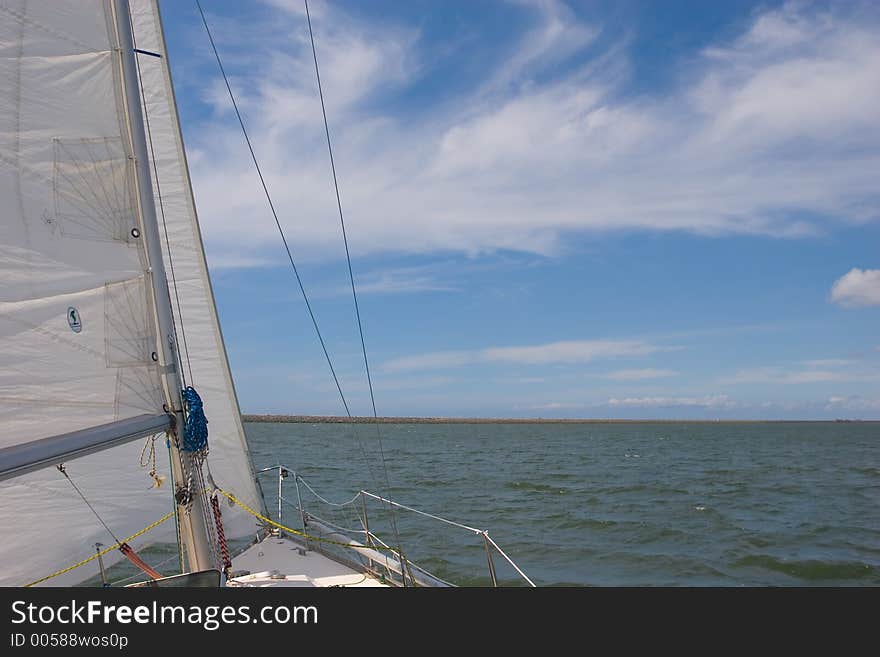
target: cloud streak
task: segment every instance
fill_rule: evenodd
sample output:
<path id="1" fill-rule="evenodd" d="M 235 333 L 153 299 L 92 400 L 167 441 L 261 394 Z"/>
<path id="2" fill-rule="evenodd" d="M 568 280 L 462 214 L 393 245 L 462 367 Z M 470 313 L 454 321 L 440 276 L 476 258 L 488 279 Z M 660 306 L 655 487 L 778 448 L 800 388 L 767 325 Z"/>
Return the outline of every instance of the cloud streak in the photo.
<path id="1" fill-rule="evenodd" d="M 414 370 L 441 369 L 476 364 L 554 365 L 565 364 L 581 364 L 604 358 L 639 356 L 672 349 L 674 347 L 664 347 L 637 340 L 583 340 L 579 341 L 563 341 L 537 345 L 505 347 L 492 347 L 476 350 L 442 351 L 393 359 L 383 364 L 382 369 L 388 372 L 397 372 Z"/>
<path id="2" fill-rule="evenodd" d="M 612 372 L 606 375 L 606 378 L 619 381 L 629 381 L 673 377 L 678 376 L 679 373 L 673 370 L 663 369 L 646 368 L 644 369 L 625 369 Z"/>
<path id="3" fill-rule="evenodd" d="M 733 408 L 738 404 L 725 395 L 714 395 L 701 397 L 642 397 L 612 398 L 607 401 L 605 405 L 615 408 L 656 408 L 679 407 L 695 407 L 719 409 Z"/>
<path id="4" fill-rule="evenodd" d="M 852 361 L 832 360 L 806 361 L 808 366 L 794 369 L 772 366 L 743 369 L 739 370 L 732 375 L 720 378 L 717 383 L 727 385 L 754 384 L 792 385 L 838 382 L 843 383 L 850 383 L 880 381 L 880 376 L 875 372 L 868 371 L 863 367 L 851 367 L 832 369 L 827 368 L 821 369 L 809 366 L 809 363 L 838 364 L 846 364 Z"/>
<path id="5" fill-rule="evenodd" d="M 876 411 L 880 410 L 880 399 L 871 399 L 855 395 L 846 397 L 840 396 L 833 396 L 829 397 L 825 406 L 826 410 L 868 411 Z"/>

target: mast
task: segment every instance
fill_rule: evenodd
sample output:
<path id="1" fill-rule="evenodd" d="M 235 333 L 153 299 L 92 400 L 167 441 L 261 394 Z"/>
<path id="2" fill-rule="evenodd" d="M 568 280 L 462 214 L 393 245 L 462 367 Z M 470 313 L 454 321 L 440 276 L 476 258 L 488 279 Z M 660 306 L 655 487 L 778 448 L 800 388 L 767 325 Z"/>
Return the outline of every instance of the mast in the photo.
<path id="1" fill-rule="evenodd" d="M 137 195 L 149 265 L 148 275 L 152 290 L 158 328 L 156 349 L 169 412 L 177 418 L 170 443 L 172 468 L 176 483 L 186 481 L 184 474 L 195 472 L 198 466 L 192 455 L 180 450 L 177 437 L 184 420 L 181 393 L 182 385 L 178 370 L 172 308 L 164 266 L 157 215 L 153 196 L 145 132 L 142 115 L 136 56 L 134 50 L 128 0 L 113 0 L 118 45 L 120 50 L 125 97 L 125 107 L 136 172 Z M 177 515 L 182 539 L 185 544 L 190 572 L 215 568 L 206 521 L 206 513 L 203 490 L 194 490 L 189 501 L 181 505 L 176 495 Z"/>

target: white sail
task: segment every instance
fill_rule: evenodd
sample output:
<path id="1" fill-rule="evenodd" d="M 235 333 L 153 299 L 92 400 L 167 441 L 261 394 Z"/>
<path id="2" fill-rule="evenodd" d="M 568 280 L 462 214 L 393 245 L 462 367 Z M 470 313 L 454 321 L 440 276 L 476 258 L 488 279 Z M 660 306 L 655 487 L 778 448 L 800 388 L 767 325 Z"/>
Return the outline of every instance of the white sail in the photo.
<path id="1" fill-rule="evenodd" d="M 218 320 L 188 173 L 158 6 L 155 0 L 130 0 L 135 47 L 143 52 L 138 56 L 144 106 L 144 120 L 152 162 L 151 172 L 167 277 L 172 288 L 172 296 L 179 350 L 185 361 L 182 374 L 199 392 L 209 424 L 209 467 L 216 484 L 230 492 L 254 509 L 262 509 L 262 503 L 257 491 L 236 396 Z M 223 506 L 224 528 L 228 536 L 241 536 L 255 532 L 257 527 L 253 518 L 238 507 Z"/>
<path id="2" fill-rule="evenodd" d="M 111 49 L 110 26 L 102 0 L 66 4 L 48 0 L 29 2 L 0 0 L 0 204 L 3 208 L 0 241 L 0 448 L 142 414 L 162 412 L 163 398 L 159 376 L 150 356 L 155 349 L 155 327 L 144 272 L 144 253 L 134 201 L 134 177 L 121 107 L 118 65 Z"/>
<path id="3" fill-rule="evenodd" d="M 0 586 L 24 586 L 95 555 L 95 542 L 111 547 L 116 541 L 101 524 L 61 473 L 52 467 L 11 479 L 0 484 L 0 532 L 2 536 L 0 543 Z M 64 469 L 115 535 L 122 540 L 140 531 L 174 509 L 169 479 L 160 488 L 152 487 L 153 481 L 138 463 L 144 441 L 134 442 L 67 462 Z M 176 543 L 175 522 L 173 517 L 130 543 L 135 551 L 154 543 Z M 46 581 L 44 586 L 62 586 L 73 585 L 96 577 L 100 570 L 95 560 L 65 574 Z M 156 440 L 157 464 L 162 475 L 168 476 L 169 466 L 163 438 Z M 164 576 L 180 572 L 177 559 L 159 565 L 155 559 L 147 558 Z M 112 550 L 102 558 L 107 567 L 123 557 L 118 550 Z"/>
<path id="4" fill-rule="evenodd" d="M 136 202 L 135 176 L 126 124 L 115 29 L 108 2 L 93 0 L 66 3 L 55 0 L 0 0 L 0 224 L 0 449 L 26 446 L 37 440 L 148 414 L 162 414 L 165 400 L 153 353 L 156 349 L 156 330 Z M 52 467 L 0 482 L 1 585 L 22 585 L 92 554 L 96 541 L 111 545 L 114 541 L 62 474 Z M 173 506 L 168 484 L 158 490 L 138 463 L 142 440 L 69 462 L 67 471 L 114 533 L 122 539 L 167 513 Z M 84 580 L 98 572 L 94 564 L 49 582 L 56 585 Z M 158 541 L 174 535 L 173 520 L 144 538 Z M 163 441 L 159 441 L 159 470 L 169 474 Z"/>

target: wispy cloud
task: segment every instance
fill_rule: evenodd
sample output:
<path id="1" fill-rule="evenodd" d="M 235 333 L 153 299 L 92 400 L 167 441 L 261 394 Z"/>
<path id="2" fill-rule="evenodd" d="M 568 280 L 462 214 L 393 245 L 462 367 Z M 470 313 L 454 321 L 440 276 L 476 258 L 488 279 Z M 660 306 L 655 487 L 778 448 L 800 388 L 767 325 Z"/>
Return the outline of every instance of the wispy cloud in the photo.
<path id="1" fill-rule="evenodd" d="M 700 397 L 642 397 L 612 398 L 607 401 L 605 405 L 615 408 L 656 408 L 679 407 L 726 408 L 734 408 L 737 404 L 725 395 L 715 395 Z"/>
<path id="2" fill-rule="evenodd" d="M 544 0 L 537 2 L 529 0 L 509 0 L 514 4 L 521 5 L 531 11 L 535 24 L 510 50 L 510 55 L 494 73 L 484 88 L 487 93 L 508 91 L 532 80 L 535 73 L 570 57 L 594 41 L 600 31 L 597 26 L 589 25 L 579 21 L 572 10 L 562 0 Z"/>
<path id="3" fill-rule="evenodd" d="M 459 290 L 456 286 L 437 277 L 432 267 L 403 267 L 370 271 L 356 276 L 356 288 L 359 295 L 371 294 L 386 295 L 393 295 L 432 292 L 451 292 Z M 351 295 L 351 287 L 345 284 L 324 289 L 320 288 L 313 290 L 312 296 L 325 297 L 347 296 Z"/>
<path id="4" fill-rule="evenodd" d="M 838 359 L 826 359 L 815 361 L 806 361 L 806 363 L 820 364 L 819 367 L 801 367 L 789 368 L 773 366 L 741 369 L 731 375 L 719 378 L 718 384 L 773 384 L 777 385 L 822 383 L 831 382 L 861 382 L 880 381 L 880 374 L 873 372 L 862 366 L 849 366 L 853 361 Z M 828 369 L 835 365 L 842 366 L 837 369 Z"/>
<path id="5" fill-rule="evenodd" d="M 380 368 L 385 372 L 399 372 L 408 371 L 451 368 L 471 364 L 479 361 L 479 352 L 465 351 L 442 351 L 393 359 L 384 363 Z"/>
<path id="6" fill-rule="evenodd" d="M 578 409 L 585 408 L 586 404 L 576 403 L 552 402 L 534 405 L 524 407 L 524 410 L 545 410 L 552 411 L 570 409 Z"/>
<path id="7" fill-rule="evenodd" d="M 854 268 L 833 283 L 831 294 L 831 300 L 845 307 L 875 306 L 880 304 L 880 270 L 863 270 Z"/>
<path id="8" fill-rule="evenodd" d="M 880 169 L 880 22 L 869 6 L 856 18 L 842 8 L 821 11 L 798 2 L 758 14 L 743 34 L 713 46 L 687 64 L 685 82 L 650 96 L 632 94 L 623 38 L 605 53 L 594 53 L 598 26 L 583 22 L 560 1 L 532 4 L 533 26 L 501 46 L 516 54 L 487 72 L 484 80 L 420 111 L 397 114 L 394 103 L 378 100 L 422 83 L 427 46 L 415 27 L 355 19 L 333 4 L 324 4 L 314 19 L 352 246 L 357 253 L 392 251 L 407 253 L 454 251 L 470 254 L 505 249 L 547 254 L 560 250 L 566 233 L 634 229 L 693 232 L 711 235 L 739 233 L 797 237 L 824 231 L 825 221 L 863 222 L 877 218 L 876 170 Z M 339 256 L 339 234 L 302 12 L 292 6 L 272 17 L 275 27 L 259 45 L 262 56 L 245 62 L 228 56 L 257 150 L 292 243 L 314 259 Z M 200 91 L 215 103 L 215 118 L 190 131 L 194 181 L 209 252 L 253 255 L 276 246 L 276 237 L 234 120 L 214 75 Z M 875 292 L 847 294 L 841 300 L 876 303 Z M 534 74 L 549 63 L 560 64 L 561 77 Z M 223 44 L 239 54 L 232 35 Z"/>
<path id="9" fill-rule="evenodd" d="M 482 359 L 494 362 L 504 362 L 530 364 L 583 363 L 602 358 L 621 356 L 632 356 L 649 354 L 661 350 L 661 347 L 640 341 L 588 340 L 564 341 L 532 346 L 500 347 L 492 347 L 479 352 Z"/>
<path id="10" fill-rule="evenodd" d="M 393 359 L 387 362 L 382 366 L 385 371 L 393 372 L 411 370 L 446 368 L 478 363 L 506 363 L 523 365 L 574 364 L 584 363 L 603 358 L 637 356 L 676 348 L 660 346 L 637 340 L 582 340 L 556 342 L 538 345 L 505 347 L 493 347 L 477 350 L 435 352 Z"/>
<path id="11" fill-rule="evenodd" d="M 824 359 L 815 359 L 802 361 L 804 365 L 811 368 L 825 368 L 844 367 L 854 365 L 858 363 L 858 361 L 852 359 L 830 358 Z"/>
<path id="12" fill-rule="evenodd" d="M 680 373 L 674 370 L 662 369 L 646 368 L 644 369 L 625 369 L 612 372 L 606 375 L 606 378 L 621 381 L 641 380 L 650 379 L 672 377 L 676 376 Z"/>
<path id="13" fill-rule="evenodd" d="M 388 271 L 371 278 L 367 278 L 358 283 L 357 287 L 359 294 L 399 294 L 420 292 L 455 291 L 455 287 L 427 276 L 409 276 L 405 273 Z"/>
<path id="14" fill-rule="evenodd" d="M 833 396 L 829 397 L 825 406 L 826 410 L 872 411 L 876 411 L 880 410 L 880 399 L 872 399 L 856 395 L 852 396 Z"/>
<path id="15" fill-rule="evenodd" d="M 283 261 L 277 260 L 273 260 L 267 257 L 246 255 L 237 255 L 233 253 L 224 251 L 214 252 L 207 255 L 208 262 L 212 271 L 228 269 L 240 269 L 264 267 L 282 264 L 283 266 Z"/>

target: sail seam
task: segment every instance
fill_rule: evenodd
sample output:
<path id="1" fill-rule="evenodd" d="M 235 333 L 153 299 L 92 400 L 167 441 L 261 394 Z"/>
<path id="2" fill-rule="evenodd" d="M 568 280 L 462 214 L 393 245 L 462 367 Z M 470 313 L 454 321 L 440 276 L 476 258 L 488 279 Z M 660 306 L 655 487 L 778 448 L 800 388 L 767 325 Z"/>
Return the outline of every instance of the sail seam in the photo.
<path id="1" fill-rule="evenodd" d="M 184 358 L 189 372 L 189 384 L 194 382 L 183 318 L 170 241 L 168 233 L 164 204 L 159 180 L 159 176 L 151 130 L 147 99 L 144 87 L 139 58 L 135 56 L 136 65 L 145 121 L 146 133 L 149 145 L 151 162 L 154 174 L 153 178 L 156 186 L 156 196 L 158 201 L 164 235 L 172 282 L 177 308 L 177 315 L 180 326 L 180 330 L 183 343 L 184 353 L 182 358 L 179 350 L 176 350 L 177 361 L 180 361 L 183 387 L 187 387 L 188 383 L 184 375 L 182 362 Z M 172 322 L 176 340 L 177 322 Z M 136 45 L 136 36 L 132 30 L 132 42 Z M 135 47 L 134 52 L 141 52 Z M 174 312 L 172 307 L 172 317 Z"/>
<path id="2" fill-rule="evenodd" d="M 262 511 L 266 509 L 265 496 L 259 479 L 256 474 L 243 426 L 238 396 L 228 362 L 228 355 L 220 322 L 210 274 L 205 256 L 204 244 L 198 219 L 179 118 L 168 52 L 162 29 L 161 10 L 158 2 L 150 4 L 154 11 L 151 17 L 156 40 L 155 49 L 165 54 L 165 61 L 161 68 L 163 82 L 166 92 L 169 115 L 173 128 L 174 145 L 180 164 L 180 175 L 184 183 L 184 194 L 187 211 L 190 218 L 189 227 L 191 232 L 193 245 L 176 243 L 179 252 L 189 250 L 196 255 L 198 271 L 211 311 L 210 323 L 213 329 L 213 338 L 222 377 L 227 387 L 226 397 L 234 411 L 230 420 L 238 440 L 238 444 L 245 455 L 248 472 L 259 496 Z M 210 478 L 210 463 L 208 463 L 208 473 Z"/>
<path id="3" fill-rule="evenodd" d="M 83 43 L 71 36 L 60 31 L 51 28 L 24 14 L 11 9 L 7 7 L 0 6 L 0 11 L 11 17 L 19 23 L 22 27 L 22 31 L 26 25 L 35 27 L 52 36 L 57 37 L 82 48 L 89 52 L 100 52 L 100 50 L 90 45 Z"/>

